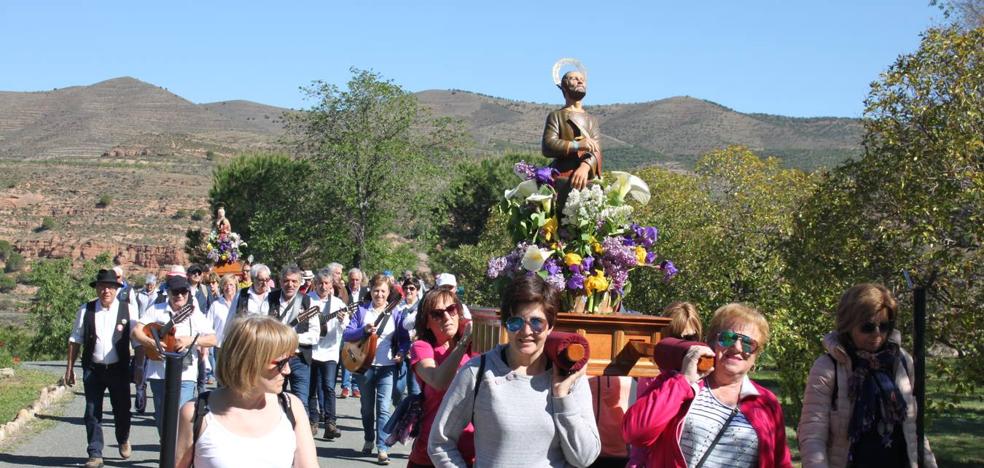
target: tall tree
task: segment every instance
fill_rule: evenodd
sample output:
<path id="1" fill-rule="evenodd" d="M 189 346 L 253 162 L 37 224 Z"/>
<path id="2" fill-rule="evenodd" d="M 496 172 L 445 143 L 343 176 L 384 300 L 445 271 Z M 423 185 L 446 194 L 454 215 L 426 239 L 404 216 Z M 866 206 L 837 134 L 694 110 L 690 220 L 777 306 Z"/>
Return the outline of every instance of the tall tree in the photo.
<path id="1" fill-rule="evenodd" d="M 323 187 L 318 193 L 331 200 L 331 215 L 340 220 L 355 253 L 351 263 L 360 266 L 366 262 L 370 246 L 391 228 L 398 214 L 422 213 L 433 204 L 438 189 L 446 184 L 439 176 L 439 169 L 446 166 L 449 156 L 464 148 L 463 134 L 449 119 L 432 119 L 419 107 L 415 96 L 371 71 L 352 69 L 352 76 L 345 91 L 319 80 L 302 89 L 315 104 L 304 112 L 285 114 L 289 141 L 300 156 L 312 161 Z M 426 217 L 407 216 L 408 222 Z"/>

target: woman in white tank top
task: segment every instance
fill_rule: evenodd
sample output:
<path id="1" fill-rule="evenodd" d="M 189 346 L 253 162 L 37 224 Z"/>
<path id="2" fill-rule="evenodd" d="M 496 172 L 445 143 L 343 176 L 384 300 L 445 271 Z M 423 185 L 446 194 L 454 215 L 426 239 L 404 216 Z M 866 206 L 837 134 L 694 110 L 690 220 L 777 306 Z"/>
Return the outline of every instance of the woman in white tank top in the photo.
<path id="1" fill-rule="evenodd" d="M 224 341 L 224 351 L 217 370 L 219 378 L 226 386 L 211 392 L 207 400 L 208 411 L 201 417 L 197 440 L 194 434 L 195 418 L 195 401 L 188 402 L 181 409 L 176 453 L 177 467 L 215 468 L 234 467 L 318 467 L 317 458 L 309 422 L 301 402 L 294 395 L 286 395 L 288 405 L 282 404 L 278 395 L 283 387 L 284 376 L 290 372 L 288 361 L 297 347 L 297 335 L 291 329 L 271 317 L 254 315 L 236 320 Z"/>

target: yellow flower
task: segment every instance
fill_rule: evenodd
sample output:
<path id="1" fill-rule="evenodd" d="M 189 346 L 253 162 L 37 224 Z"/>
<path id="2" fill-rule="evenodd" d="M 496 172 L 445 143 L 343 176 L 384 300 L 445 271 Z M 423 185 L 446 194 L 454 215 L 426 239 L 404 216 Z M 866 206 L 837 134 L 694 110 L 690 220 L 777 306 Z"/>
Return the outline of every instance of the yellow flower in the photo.
<path id="1" fill-rule="evenodd" d="M 563 261 L 567 266 L 578 265 L 582 262 L 582 257 L 576 253 L 572 252 L 565 254 Z"/>
<path id="2" fill-rule="evenodd" d="M 646 261 L 647 253 L 644 247 L 640 246 L 635 246 L 635 253 L 637 264 L 641 265 L 645 265 Z"/>
<path id="3" fill-rule="evenodd" d="M 585 291 L 589 294 L 607 291 L 609 286 L 608 281 L 601 270 L 597 270 L 594 275 L 590 276 L 585 280 L 584 285 Z"/>
<path id="4" fill-rule="evenodd" d="M 593 252 L 596 254 L 601 254 L 605 251 L 602 244 L 598 242 L 593 242 L 592 245 Z"/>
<path id="5" fill-rule="evenodd" d="M 550 241 L 553 237 L 558 227 L 558 221 L 556 217 L 552 217 L 546 221 L 542 228 L 544 235 L 544 240 Z"/>

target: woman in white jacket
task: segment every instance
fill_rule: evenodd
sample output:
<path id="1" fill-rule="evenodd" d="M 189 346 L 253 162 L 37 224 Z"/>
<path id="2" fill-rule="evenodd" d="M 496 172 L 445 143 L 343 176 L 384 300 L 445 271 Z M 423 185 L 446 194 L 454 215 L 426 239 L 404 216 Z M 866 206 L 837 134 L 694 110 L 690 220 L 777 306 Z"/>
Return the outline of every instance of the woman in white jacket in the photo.
<path id="1" fill-rule="evenodd" d="M 913 373 L 911 356 L 899 347 L 901 335 L 895 328 L 897 301 L 883 285 L 866 283 L 853 286 L 842 296 L 836 312 L 836 330 L 825 337 L 822 343 L 828 352 L 818 358 L 811 369 L 805 391 L 798 435 L 803 467 L 861 467 L 868 466 L 891 467 L 917 467 L 915 415 L 916 403 L 913 397 Z M 936 462 L 927 442 L 925 446 L 925 467 L 936 467 Z"/>

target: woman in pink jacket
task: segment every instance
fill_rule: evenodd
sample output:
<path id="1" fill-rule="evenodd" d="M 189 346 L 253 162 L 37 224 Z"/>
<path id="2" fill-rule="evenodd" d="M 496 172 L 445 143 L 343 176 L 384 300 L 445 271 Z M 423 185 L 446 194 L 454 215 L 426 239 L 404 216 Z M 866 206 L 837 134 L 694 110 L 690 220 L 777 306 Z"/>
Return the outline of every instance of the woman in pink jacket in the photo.
<path id="1" fill-rule="evenodd" d="M 876 467 L 917 467 L 915 415 L 916 405 L 913 398 L 912 359 L 899 345 L 901 335 L 894 327 L 897 314 L 897 301 L 883 285 L 866 283 L 854 286 L 844 293 L 836 311 L 836 331 L 825 336 L 823 344 L 828 352 L 817 359 L 810 372 L 805 390 L 798 437 L 804 467 Z M 936 467 L 935 459 L 926 442 L 924 467 Z"/>
<path id="2" fill-rule="evenodd" d="M 786 443 L 785 428 L 780 403 L 770 391 L 750 380 L 748 374 L 769 337 L 769 325 L 757 310 L 741 304 L 727 304 L 716 311 L 709 325 L 708 337 L 713 349 L 701 346 L 692 347 L 684 359 L 681 372 L 665 370 L 627 412 L 623 424 L 623 435 L 627 443 L 644 447 L 648 450 L 647 467 L 791 467 L 791 457 Z M 707 355 L 715 357 L 715 366 L 705 377 L 697 373 L 697 358 Z"/>

